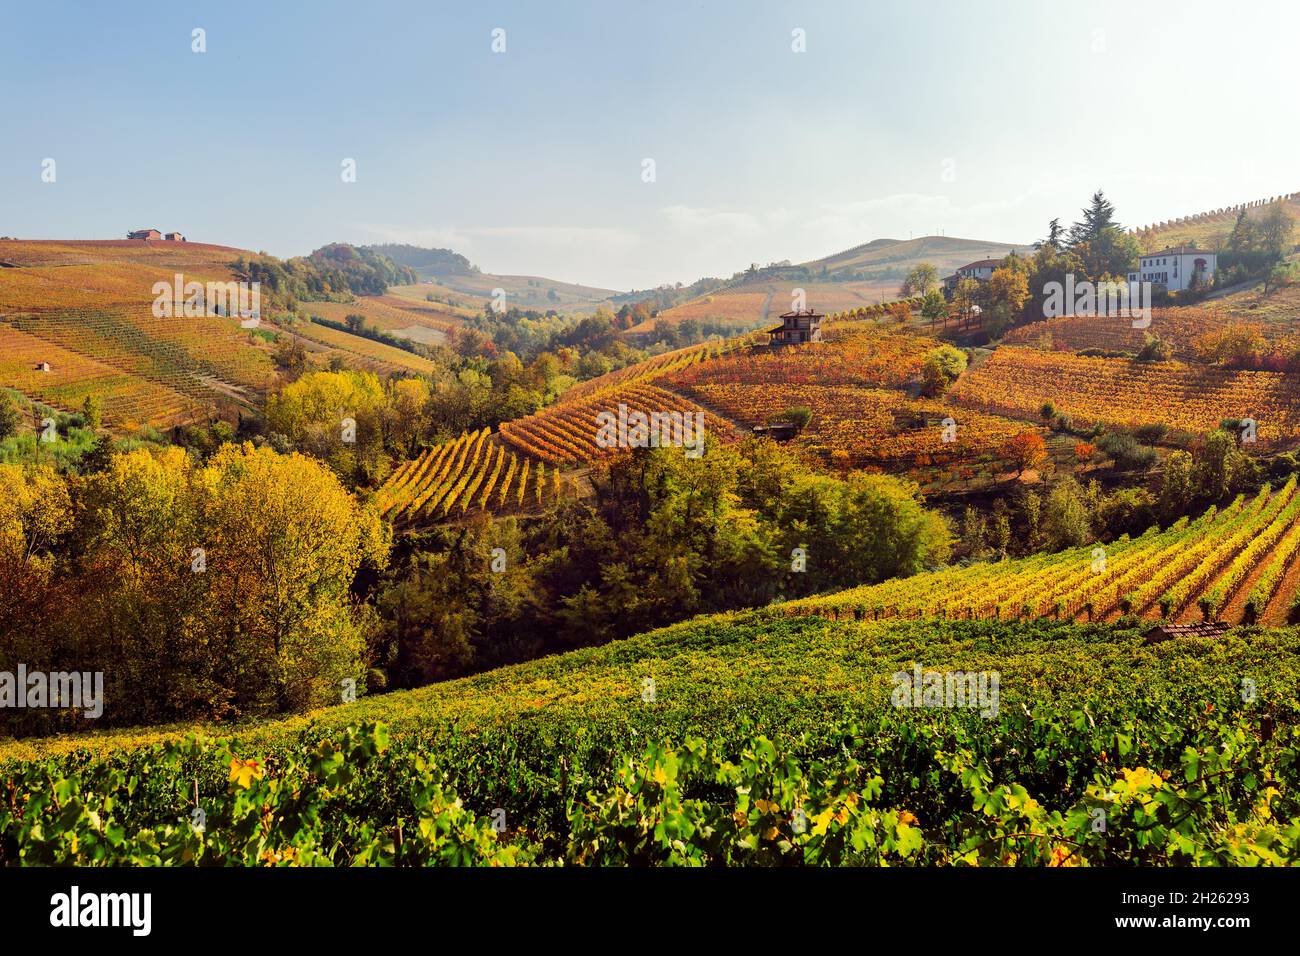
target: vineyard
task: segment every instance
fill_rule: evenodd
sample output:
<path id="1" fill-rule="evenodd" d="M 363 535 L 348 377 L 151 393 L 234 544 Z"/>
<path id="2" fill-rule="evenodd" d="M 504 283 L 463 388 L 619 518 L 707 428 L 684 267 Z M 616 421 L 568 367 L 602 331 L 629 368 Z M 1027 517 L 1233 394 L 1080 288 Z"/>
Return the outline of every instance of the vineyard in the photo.
<path id="1" fill-rule="evenodd" d="M 1049 402 L 1079 425 L 1102 423 L 1131 426 L 1160 421 L 1183 439 L 1218 427 L 1224 418 L 1252 418 L 1257 422 L 1259 447 L 1277 447 L 1300 437 L 1300 378 L 1290 374 L 1193 366 L 1177 362 L 1143 363 L 1121 359 L 1094 358 L 1005 346 L 996 350 L 982 365 L 962 377 L 948 394 L 952 402 L 989 413 L 1036 421 L 1043 403 Z"/>
<path id="2" fill-rule="evenodd" d="M 764 346 L 735 351 L 709 362 L 691 366 L 668 377 L 666 381 L 673 386 L 728 385 L 767 385 L 777 388 L 793 385 L 842 385 L 900 387 L 917 378 L 926 355 L 936 347 L 937 342 L 929 337 L 882 331 L 870 324 L 847 328 L 828 322 L 825 342 L 790 346 L 774 349 Z"/>
<path id="3" fill-rule="evenodd" d="M 438 311 L 433 304 L 388 295 L 384 296 L 365 296 L 348 303 L 324 302 L 315 301 L 300 303 L 300 310 L 310 315 L 318 315 L 331 321 L 342 324 L 349 315 L 358 314 L 363 315 L 369 324 L 383 332 L 399 332 L 414 326 L 419 326 L 444 335 L 453 329 L 460 317 Z"/>
<path id="4" fill-rule="evenodd" d="M 548 471 L 543 463 L 514 453 L 492 438 L 489 429 L 480 429 L 429 449 L 420 456 L 401 465 L 375 493 L 373 501 L 380 513 L 392 521 L 405 523 L 461 516 L 472 510 L 499 513 L 528 510 L 552 503 L 572 491 L 571 482 L 554 467 Z"/>
<path id="5" fill-rule="evenodd" d="M 992 455 L 1005 441 L 1027 430 L 1022 423 L 950 406 L 938 401 L 909 399 L 902 391 L 844 386 L 777 384 L 704 384 L 682 387 L 684 393 L 736 421 L 750 426 L 768 423 L 792 407 L 806 407 L 814 413 L 810 423 L 800 436 L 798 442 L 824 458 L 850 466 L 881 465 L 920 467 Z M 956 427 L 946 432 L 944 423 L 949 419 Z"/>
<path id="6" fill-rule="evenodd" d="M 0 326 L 8 344 L 5 384 L 57 408 L 74 411 L 89 394 L 101 399 L 106 421 L 113 426 L 168 425 L 197 418 L 213 406 L 250 406 L 260 403 L 276 378 L 269 350 L 234 319 L 218 315 L 186 316 L 180 307 L 163 319 L 153 315 L 154 284 L 180 273 L 193 282 L 231 281 L 230 264 L 240 250 L 197 243 L 146 244 L 128 241 L 73 242 L 0 240 L 0 261 L 6 263 L 0 285 Z M 29 374 L 39 362 L 49 362 L 49 373 Z"/>
<path id="7" fill-rule="evenodd" d="M 1240 497 L 1222 511 L 1212 508 L 1195 520 L 1182 519 L 1163 531 L 1155 527 L 1136 538 L 1015 560 L 975 563 L 781 605 L 784 613 L 872 619 L 906 618 L 1111 620 L 1129 614 L 1183 622 L 1232 618 L 1231 622 L 1278 624 L 1300 617 L 1300 502 L 1294 477 L 1276 492 L 1266 487 L 1251 499 Z"/>
<path id="8" fill-rule="evenodd" d="M 601 447 L 597 440 L 601 426 L 597 417 L 602 413 L 618 414 L 620 405 L 625 405 L 630 413 L 691 415 L 703 411 L 695 403 L 663 388 L 650 384 L 635 382 L 629 385 L 604 389 L 588 397 L 564 401 L 521 419 L 500 424 L 501 437 L 525 454 L 559 465 L 587 463 L 619 453 L 619 447 Z M 704 433 L 727 442 L 735 436 L 730 423 L 709 412 L 704 412 Z"/>
<path id="9" fill-rule="evenodd" d="M 0 863 L 216 865 L 840 865 L 943 866 L 1288 865 L 1300 859 L 1293 819 L 1300 814 L 1295 696 L 1300 633 L 1293 629 L 1186 638 L 1147 648 L 1136 629 L 1041 622 L 841 622 L 765 611 L 700 618 L 623 641 L 410 691 L 371 696 L 311 715 L 240 727 L 236 738 L 164 728 L 0 745 L 0 791 L 30 796 L 0 805 Z M 893 703 L 894 674 L 915 664 L 936 672 L 995 669 L 1001 677 L 996 712 L 902 708 Z M 190 826 L 194 806 L 205 808 L 206 827 Z M 1098 808 L 1107 814 L 1104 835 L 1091 826 Z M 642 694 L 650 676 L 658 689 L 652 704 Z M 1254 694 L 1243 702 L 1242 675 L 1250 675 Z"/>
<path id="10" fill-rule="evenodd" d="M 321 344 L 370 359 L 394 369 L 425 374 L 432 374 L 438 368 L 434 362 L 400 348 L 314 322 L 294 324 L 293 331 L 298 335 Z"/>
<path id="11" fill-rule="evenodd" d="M 877 306 L 881 301 L 896 298 L 898 280 L 832 282 L 782 280 L 774 281 L 747 282 L 712 292 L 666 310 L 632 328 L 631 333 L 651 332 L 659 321 L 667 324 L 690 320 L 706 322 L 728 322 L 740 327 L 775 321 L 780 315 L 793 307 L 795 289 L 802 289 L 808 306 L 827 314 L 846 312 Z"/>
<path id="12" fill-rule="evenodd" d="M 154 318 L 148 306 L 97 311 L 61 310 L 11 315 L 5 320 L 18 330 L 131 375 L 140 377 L 186 396 L 193 407 L 208 405 L 222 397 L 249 399 L 260 394 L 271 381 L 271 361 L 266 353 L 249 345 L 247 331 L 238 328 L 236 320 L 218 316 Z M 112 393 L 104 394 L 106 404 Z"/>
<path id="13" fill-rule="evenodd" d="M 104 420 L 115 425 L 134 427 L 143 423 L 167 424 L 193 416 L 195 411 L 192 397 L 136 375 L 127 374 L 113 367 L 20 331 L 10 324 L 0 322 L 0 387 L 13 388 L 47 405 L 66 410 L 80 409 L 87 395 L 96 395 L 103 401 Z M 40 371 L 36 366 L 43 361 L 50 364 L 50 372 Z"/>
<path id="14" fill-rule="evenodd" d="M 566 391 L 562 397 L 565 402 L 583 398 L 617 386 L 623 386 L 638 382 L 651 382 L 682 370 L 716 359 L 726 353 L 744 346 L 751 337 L 741 336 L 722 343 L 708 342 L 668 352 L 576 384 Z"/>
<path id="15" fill-rule="evenodd" d="M 1033 346 L 1055 351 L 1074 352 L 1092 349 L 1136 353 L 1143 348 L 1147 336 L 1156 335 L 1173 346 L 1173 356 L 1186 360 L 1195 359 L 1194 340 L 1203 334 L 1221 330 L 1235 318 L 1217 309 L 1180 307 L 1153 310 L 1151 325 L 1145 329 L 1133 328 L 1133 319 L 1121 316 L 1062 316 L 1018 327 L 1007 333 L 1002 340 L 1003 344 Z M 1268 340 L 1281 339 L 1289 330 L 1288 325 L 1281 323 L 1261 323 L 1256 326 Z"/>

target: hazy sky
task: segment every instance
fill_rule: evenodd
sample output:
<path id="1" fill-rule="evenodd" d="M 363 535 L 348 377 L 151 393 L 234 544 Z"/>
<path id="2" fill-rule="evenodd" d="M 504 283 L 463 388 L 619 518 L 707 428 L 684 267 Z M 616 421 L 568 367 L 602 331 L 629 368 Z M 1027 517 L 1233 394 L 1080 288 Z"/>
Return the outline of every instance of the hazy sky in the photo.
<path id="1" fill-rule="evenodd" d="M 0 126 L 0 234 L 31 238 L 119 238 L 130 228 L 180 229 L 191 238 L 294 256 L 331 241 L 449 244 L 487 271 L 536 274 L 623 289 L 732 273 L 754 261 L 807 260 L 874 239 L 936 233 L 1000 241 L 1033 241 L 1054 215 L 1070 222 L 1095 188 L 1104 188 L 1129 226 L 1300 188 L 1300 130 L 1294 73 L 1300 6 L 1293 2 L 853 2 L 319 2 L 4 2 L 0 33 L 4 110 Z M 206 30 L 206 54 L 191 52 L 195 27 Z M 340 181 L 345 158 L 356 159 L 356 183 Z M 56 182 L 40 181 L 45 158 L 56 160 Z M 505 30 L 505 53 L 490 49 L 496 28 Z M 795 29 L 805 31 L 806 53 L 791 50 Z M 642 181 L 646 158 L 655 160 L 655 182 Z"/>

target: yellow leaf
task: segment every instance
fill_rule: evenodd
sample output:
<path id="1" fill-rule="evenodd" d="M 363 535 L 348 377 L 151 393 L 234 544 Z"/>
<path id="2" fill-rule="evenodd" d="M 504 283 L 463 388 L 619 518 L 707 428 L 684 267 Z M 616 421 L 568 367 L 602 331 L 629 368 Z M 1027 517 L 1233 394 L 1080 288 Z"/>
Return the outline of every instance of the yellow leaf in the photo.
<path id="1" fill-rule="evenodd" d="M 264 770 L 256 760 L 242 760 L 236 757 L 231 760 L 229 782 L 235 783 L 240 789 L 246 789 L 251 786 L 252 780 L 256 779 L 261 780 L 264 776 Z"/>

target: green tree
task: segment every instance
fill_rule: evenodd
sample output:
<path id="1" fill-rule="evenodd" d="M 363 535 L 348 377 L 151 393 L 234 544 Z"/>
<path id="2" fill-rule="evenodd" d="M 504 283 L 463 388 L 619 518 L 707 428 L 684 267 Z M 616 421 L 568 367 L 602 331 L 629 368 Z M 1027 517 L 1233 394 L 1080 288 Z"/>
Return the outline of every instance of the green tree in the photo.
<path id="1" fill-rule="evenodd" d="M 932 329 L 941 319 L 946 323 L 948 312 L 948 304 L 942 293 L 936 289 L 929 292 L 924 296 L 921 306 L 921 313 L 924 318 L 929 319 Z"/>
<path id="2" fill-rule="evenodd" d="M 1087 543 L 1091 538 L 1091 523 L 1086 493 L 1072 477 L 1066 477 L 1053 487 L 1043 505 L 1042 518 L 1042 529 L 1049 549 L 1054 551 Z"/>
<path id="3" fill-rule="evenodd" d="M 83 403 L 83 417 L 86 427 L 97 430 L 102 424 L 102 403 L 98 396 L 91 394 L 87 394 Z"/>
<path id="4" fill-rule="evenodd" d="M 1166 459 L 1164 472 L 1161 479 L 1160 490 L 1156 507 L 1162 521 L 1168 524 L 1186 512 L 1190 503 L 1196 499 L 1195 467 L 1192 455 L 1185 451 L 1173 451 Z"/>
<path id="5" fill-rule="evenodd" d="M 925 395 L 932 397 L 941 396 L 954 381 L 966 370 L 968 362 L 966 353 L 951 345 L 945 344 L 929 352 L 922 365 L 922 388 Z"/>
<path id="6" fill-rule="evenodd" d="M 7 393 L 0 391 L 0 441 L 17 434 L 21 418 L 17 407 Z"/>
<path id="7" fill-rule="evenodd" d="M 906 277 L 902 286 L 903 294 L 909 296 L 925 296 L 937 287 L 938 281 L 938 273 L 936 268 L 932 263 L 922 262 L 911 269 Z"/>
<path id="8" fill-rule="evenodd" d="M 1092 243 L 1109 228 L 1116 227 L 1114 206 L 1105 197 L 1103 191 L 1099 190 L 1093 194 L 1090 205 L 1082 210 L 1082 218 L 1074 223 L 1068 233 L 1068 247 L 1074 249 L 1084 244 Z"/>

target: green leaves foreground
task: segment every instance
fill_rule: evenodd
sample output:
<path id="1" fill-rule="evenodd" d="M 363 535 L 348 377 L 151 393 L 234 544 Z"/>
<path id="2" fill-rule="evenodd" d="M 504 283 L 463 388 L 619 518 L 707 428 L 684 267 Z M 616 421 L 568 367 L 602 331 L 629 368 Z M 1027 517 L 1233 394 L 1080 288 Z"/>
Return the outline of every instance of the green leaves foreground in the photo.
<path id="1" fill-rule="evenodd" d="M 452 745 L 442 757 L 413 739 L 392 742 L 383 724 L 362 724 L 315 743 L 307 738 L 264 759 L 242 753 L 228 741 L 190 738 L 95 762 L 85 755 L 13 766 L 0 773 L 0 862 L 10 865 L 1165 865 L 1284 865 L 1297 862 L 1300 833 L 1296 803 L 1297 735 L 1294 727 L 1260 730 L 1248 712 L 1219 717 L 1208 710 L 1186 725 L 1130 719 L 1103 730 L 1083 711 L 1003 716 L 996 735 L 966 715 L 886 715 L 866 721 L 843 720 L 829 730 L 816 754 L 804 757 L 755 733 L 726 743 L 691 737 L 677 744 L 651 743 L 635 754 L 611 754 L 605 772 L 583 771 L 581 758 L 556 755 L 554 776 L 533 775 L 533 793 L 521 794 L 518 807 L 467 806 L 454 790 L 510 744 L 488 738 L 473 742 L 481 761 Z M 1041 782 L 1054 779 L 1066 798 L 1057 807 L 1032 795 L 1015 775 Z"/>

